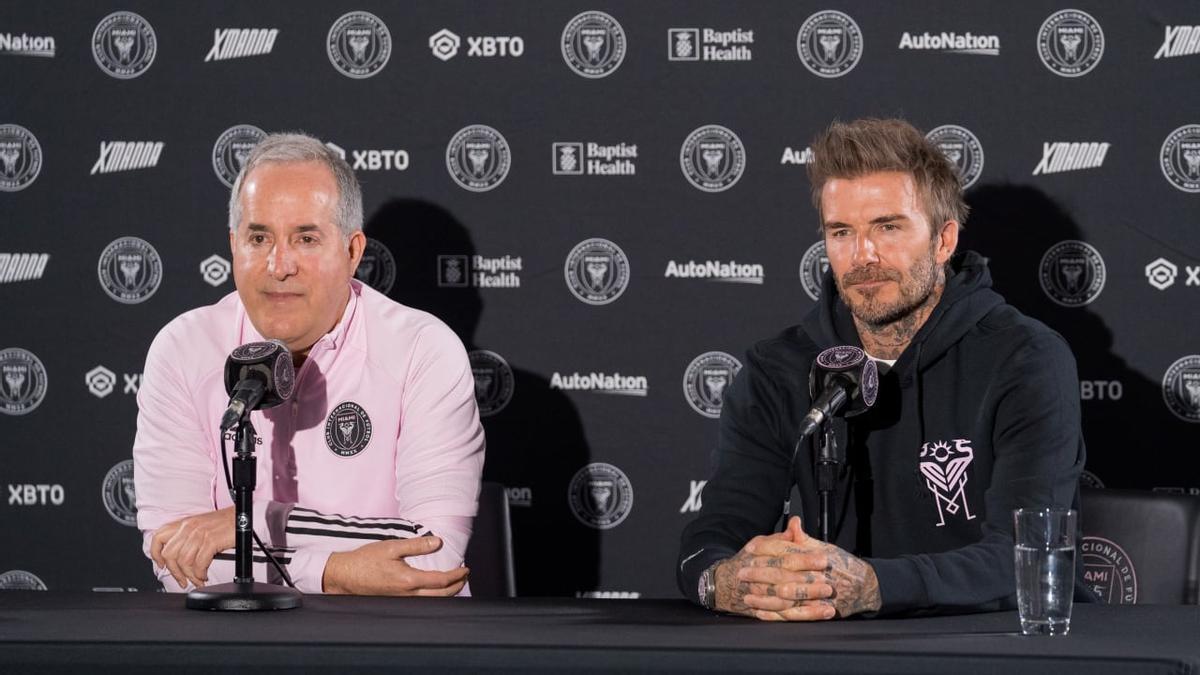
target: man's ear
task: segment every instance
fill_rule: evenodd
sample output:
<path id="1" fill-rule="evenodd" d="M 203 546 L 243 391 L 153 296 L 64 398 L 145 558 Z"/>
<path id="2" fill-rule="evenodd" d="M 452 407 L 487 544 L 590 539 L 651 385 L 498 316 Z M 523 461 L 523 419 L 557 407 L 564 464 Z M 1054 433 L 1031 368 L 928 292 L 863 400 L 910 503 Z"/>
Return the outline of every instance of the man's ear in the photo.
<path id="1" fill-rule="evenodd" d="M 350 257 L 350 264 L 351 276 L 356 271 L 365 250 L 366 238 L 362 231 L 358 230 L 351 234 L 348 240 L 348 253 Z"/>
<path id="2" fill-rule="evenodd" d="M 941 265 L 947 262 L 956 250 L 958 242 L 959 231 L 960 227 L 958 222 L 954 220 L 948 220 L 942 225 L 941 230 L 938 234 L 938 244 L 935 259 L 936 264 Z"/>

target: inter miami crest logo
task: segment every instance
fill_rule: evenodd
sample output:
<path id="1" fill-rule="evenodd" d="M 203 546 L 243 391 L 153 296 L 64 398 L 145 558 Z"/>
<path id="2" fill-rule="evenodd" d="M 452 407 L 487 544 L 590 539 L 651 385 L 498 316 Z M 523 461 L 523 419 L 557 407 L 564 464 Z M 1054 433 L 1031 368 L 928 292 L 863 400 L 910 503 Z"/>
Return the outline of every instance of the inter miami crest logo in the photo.
<path id="1" fill-rule="evenodd" d="M 1055 74 L 1065 77 L 1078 77 L 1086 74 L 1096 67 L 1104 53 L 1105 37 L 1099 24 L 1091 15 L 1078 10 L 1068 9 L 1056 12 L 1045 20 L 1038 33 L 1038 53 L 1044 65 Z"/>
<path id="2" fill-rule="evenodd" d="M 0 191 L 13 192 L 26 188 L 37 178 L 42 166 L 42 152 L 39 142 L 33 134 L 22 126 L 11 124 L 2 124 L 0 128 Z"/>
<path id="3" fill-rule="evenodd" d="M 22 570 L 10 570 L 0 574 L 0 590 L 28 590 L 44 591 L 48 588 L 43 581 L 35 575 L 29 572 Z"/>
<path id="4" fill-rule="evenodd" d="M 218 178 L 228 187 L 232 188 L 233 184 L 240 173 L 254 147 L 266 137 L 266 133 L 262 130 L 255 126 L 242 124 L 230 128 L 223 132 L 214 145 L 212 156 L 213 168 Z"/>
<path id="5" fill-rule="evenodd" d="M 562 55 L 568 66 L 577 74 L 589 78 L 601 78 L 610 75 L 621 65 L 626 53 L 626 36 L 622 26 L 611 16 L 601 11 L 588 11 L 575 16 L 565 27 L 560 40 Z"/>
<path id="6" fill-rule="evenodd" d="M 730 129 L 717 125 L 708 125 L 696 129 L 686 138 L 681 148 L 680 163 L 683 174 L 694 187 L 707 192 L 720 192 L 728 189 L 738 182 L 746 167 L 746 151 L 739 137 Z"/>
<path id="7" fill-rule="evenodd" d="M 495 352 L 484 350 L 474 350 L 468 354 L 475 385 L 475 397 L 481 418 L 499 413 L 511 401 L 514 391 L 515 380 L 513 371 L 505 359 Z"/>
<path id="8" fill-rule="evenodd" d="M 347 401 L 338 405 L 328 416 L 325 429 L 325 437 L 327 445 L 332 452 L 343 457 L 352 457 L 363 451 L 370 442 L 372 433 L 372 423 L 364 409 L 356 403 Z"/>
<path id="9" fill-rule="evenodd" d="M 96 26 L 92 38 L 93 55 L 97 64 L 106 74 L 119 79 L 132 79 L 144 73 L 154 61 L 157 49 L 156 35 L 150 24 L 140 15 L 126 11 L 118 11 L 107 16 Z"/>
<path id="10" fill-rule="evenodd" d="M 715 419 L 720 417 L 723 401 L 723 396 L 728 386 L 741 368 L 741 363 L 734 357 L 724 352 L 710 351 L 695 358 L 686 369 L 683 384 L 685 398 L 694 411 L 706 417 Z"/>
<path id="11" fill-rule="evenodd" d="M 327 55 L 330 61 L 337 70 L 348 77 L 362 79 L 373 76 L 385 67 L 390 57 L 392 42 L 388 28 L 377 16 L 364 11 L 353 11 L 342 16 L 334 22 L 327 35 L 326 42 Z"/>
<path id="12" fill-rule="evenodd" d="M 109 515 L 120 524 L 136 528 L 136 503 L 134 483 L 134 467 L 132 458 L 117 463 L 107 472 L 102 485 L 102 496 L 104 505 Z"/>
<path id="13" fill-rule="evenodd" d="M 799 274 L 804 292 L 814 301 L 819 300 L 823 278 L 829 267 L 829 262 L 824 241 L 818 241 L 807 249 L 802 259 L 799 270 Z"/>
<path id="14" fill-rule="evenodd" d="M 453 136 L 447 147 L 446 155 L 447 169 L 457 184 L 470 191 L 483 192 L 497 187 L 506 177 L 511 167 L 511 153 L 508 143 L 500 132 L 486 125 L 471 125 L 460 130 Z"/>
<path id="15" fill-rule="evenodd" d="M 1163 174 L 1174 187 L 1189 193 L 1200 193 L 1200 124 L 1189 124 L 1176 129 L 1168 135 L 1160 150 L 1160 161 Z"/>
<path id="16" fill-rule="evenodd" d="M 619 525 L 630 513 L 633 503 L 633 492 L 631 484 L 626 475 L 616 466 L 606 463 L 591 463 L 579 470 L 571 480 L 568 491 L 569 504 L 576 518 L 585 525 L 598 529 L 610 529 Z"/>
<path id="17" fill-rule="evenodd" d="M 564 268 L 566 282 L 571 292 L 580 300 L 588 304 L 601 305 L 613 302 L 622 294 L 628 285 L 630 274 L 630 267 L 628 259 L 622 249 L 611 241 L 600 238 L 592 238 L 579 243 L 568 254 Z"/>
<path id="18" fill-rule="evenodd" d="M 25 349 L 14 347 L 0 350 L 0 412 L 9 415 L 24 415 L 36 409 L 45 398 L 47 386 L 47 378 L 44 366 L 38 357 Z"/>
<path id="19" fill-rule="evenodd" d="M 973 520 L 976 516 L 971 514 L 965 488 L 968 481 L 968 469 L 973 459 L 973 450 L 968 439 L 956 439 L 951 442 L 938 441 L 931 443 L 924 443 L 921 447 L 919 469 L 935 499 L 939 518 L 938 527 L 945 526 L 945 514 L 955 515 L 962 511 L 966 520 Z"/>
<path id="20" fill-rule="evenodd" d="M 942 125 L 926 133 L 926 138 L 941 151 L 954 166 L 964 190 L 972 186 L 981 175 L 984 164 L 984 155 L 980 141 L 970 130 L 958 125 Z"/>
<path id="21" fill-rule="evenodd" d="M 797 36 L 797 49 L 803 65 L 813 74 L 826 78 L 840 77 L 851 71 L 861 59 L 863 51 L 863 38 L 860 28 L 849 15 L 833 10 L 825 10 L 812 15 L 802 25 Z"/>
<path id="22" fill-rule="evenodd" d="M 1109 604 L 1135 604 L 1137 600 L 1137 578 L 1134 563 L 1128 555 L 1117 543 L 1105 538 L 1094 536 L 1083 537 L 1080 547 L 1083 561 L 1085 582 L 1095 592 L 1102 602 Z"/>
<path id="23" fill-rule="evenodd" d="M 161 282 L 162 276 L 162 262 L 156 249 L 146 241 L 136 237 L 126 236 L 113 241 L 103 251 L 98 262 L 98 276 L 102 288 L 113 300 L 125 304 L 135 304 L 147 300 L 155 293 Z"/>
<path id="24" fill-rule="evenodd" d="M 1200 355 L 1188 355 L 1174 362 L 1165 373 L 1162 383 L 1164 400 L 1172 413 L 1184 421 L 1196 423 L 1200 421 Z"/>
<path id="25" fill-rule="evenodd" d="M 368 237 L 365 249 L 355 274 L 359 280 L 385 295 L 390 291 L 394 283 L 396 275 L 396 262 L 390 250 L 378 240 Z"/>
<path id="26" fill-rule="evenodd" d="M 1047 296 L 1057 304 L 1067 307 L 1076 307 L 1088 304 L 1095 300 L 1104 288 L 1106 277 L 1106 269 L 1103 259 L 1095 248 L 1085 242 L 1074 240 L 1066 240 L 1051 247 L 1044 255 L 1040 264 L 1040 282 Z"/>

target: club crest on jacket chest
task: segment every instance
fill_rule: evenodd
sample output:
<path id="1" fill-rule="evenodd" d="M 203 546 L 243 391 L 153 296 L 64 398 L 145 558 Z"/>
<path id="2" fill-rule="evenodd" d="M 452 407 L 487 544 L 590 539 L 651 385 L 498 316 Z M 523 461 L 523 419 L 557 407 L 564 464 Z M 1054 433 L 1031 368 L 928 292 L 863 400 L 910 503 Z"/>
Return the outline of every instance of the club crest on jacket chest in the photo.
<path id="1" fill-rule="evenodd" d="M 372 432 L 372 423 L 366 411 L 357 403 L 346 401 L 336 406 L 327 418 L 325 428 L 325 438 L 328 448 L 334 453 L 343 457 L 351 457 L 357 455 L 365 449 L 371 440 Z"/>
<path id="2" fill-rule="evenodd" d="M 961 517 L 968 521 L 974 519 L 967 497 L 966 487 L 970 473 L 969 469 L 974 457 L 974 451 L 971 447 L 972 440 L 966 439 L 955 439 L 951 441 L 936 441 L 923 443 L 920 450 L 918 467 L 928 489 L 932 493 L 937 509 L 938 521 L 936 525 L 940 528 L 946 524 L 946 516 Z"/>

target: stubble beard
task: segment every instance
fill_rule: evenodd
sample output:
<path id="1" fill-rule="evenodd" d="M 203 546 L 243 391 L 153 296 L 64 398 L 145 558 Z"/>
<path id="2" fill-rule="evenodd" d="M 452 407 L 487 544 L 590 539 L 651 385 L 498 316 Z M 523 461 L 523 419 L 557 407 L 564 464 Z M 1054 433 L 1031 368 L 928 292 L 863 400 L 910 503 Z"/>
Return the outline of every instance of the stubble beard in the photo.
<path id="1" fill-rule="evenodd" d="M 912 316 L 932 300 L 941 278 L 941 267 L 935 264 L 937 240 L 931 242 L 928 255 L 916 260 L 907 271 L 907 279 L 896 269 L 873 267 L 862 267 L 850 270 L 837 281 L 838 292 L 856 320 L 873 331 L 878 331 Z M 885 280 L 897 282 L 900 296 L 889 303 L 878 298 L 880 289 L 863 292 L 860 288 L 849 294 L 845 289 L 853 284 L 869 281 L 881 281 Z"/>

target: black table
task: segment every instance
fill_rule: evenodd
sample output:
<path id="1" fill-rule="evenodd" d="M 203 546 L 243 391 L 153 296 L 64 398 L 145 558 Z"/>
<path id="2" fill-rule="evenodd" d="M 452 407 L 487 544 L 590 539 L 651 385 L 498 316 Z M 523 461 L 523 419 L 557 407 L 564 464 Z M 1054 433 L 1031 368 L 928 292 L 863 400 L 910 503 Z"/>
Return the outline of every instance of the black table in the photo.
<path id="1" fill-rule="evenodd" d="M 774 624 L 711 614 L 681 601 L 533 599 L 402 599 L 307 596 L 303 609 L 274 613 L 216 613 L 185 610 L 181 596 L 156 593 L 88 594 L 0 591 L 0 672 L 102 672 L 170 674 L 238 669 L 246 673 L 437 671 L 585 672 L 651 670 L 660 672 L 965 673 L 972 675 L 1002 672 L 1067 674 L 1200 673 L 1200 607 L 1076 605 L 1069 637 L 1021 637 L 1015 630 L 1017 619 L 1013 612 L 888 620 L 855 620 L 807 624 Z"/>

